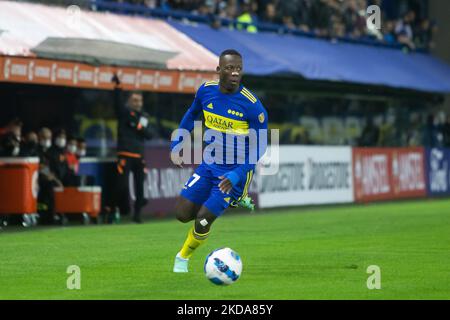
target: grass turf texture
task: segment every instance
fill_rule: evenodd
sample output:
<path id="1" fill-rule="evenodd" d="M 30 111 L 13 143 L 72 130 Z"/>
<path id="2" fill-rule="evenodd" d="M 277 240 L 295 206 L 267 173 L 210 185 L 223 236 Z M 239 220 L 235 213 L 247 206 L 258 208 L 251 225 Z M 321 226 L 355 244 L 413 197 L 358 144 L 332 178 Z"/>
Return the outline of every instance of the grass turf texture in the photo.
<path id="1" fill-rule="evenodd" d="M 173 220 L 157 221 L 140 225 L 129 224 L 41 229 L 0 233 L 0 299 L 450 299 L 450 200 L 427 200 L 407 202 L 348 206 L 276 210 L 266 212 L 225 215 L 214 223 L 209 241 L 197 251 L 190 262 L 190 274 L 172 274 L 173 261 L 191 224 L 182 224 Z M 226 287 L 216 286 L 208 281 L 203 274 L 204 259 L 209 252 L 221 246 L 229 246 L 240 254 L 244 262 L 243 274 L 236 284 Z M 66 269 L 70 265 L 78 265 L 81 269 L 81 290 L 68 290 Z M 369 265 L 378 265 L 381 269 L 381 290 L 368 290 L 366 284 L 369 275 L 365 272 Z"/>

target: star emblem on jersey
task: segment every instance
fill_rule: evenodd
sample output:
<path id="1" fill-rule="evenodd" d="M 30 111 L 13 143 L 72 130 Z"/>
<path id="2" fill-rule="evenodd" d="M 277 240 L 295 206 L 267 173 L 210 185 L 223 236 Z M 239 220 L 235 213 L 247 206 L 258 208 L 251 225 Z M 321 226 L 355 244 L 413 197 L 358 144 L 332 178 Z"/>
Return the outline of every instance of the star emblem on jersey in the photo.
<path id="1" fill-rule="evenodd" d="M 260 123 L 264 123 L 265 118 L 264 113 L 260 113 L 258 117 L 258 118 L 260 122 Z"/>

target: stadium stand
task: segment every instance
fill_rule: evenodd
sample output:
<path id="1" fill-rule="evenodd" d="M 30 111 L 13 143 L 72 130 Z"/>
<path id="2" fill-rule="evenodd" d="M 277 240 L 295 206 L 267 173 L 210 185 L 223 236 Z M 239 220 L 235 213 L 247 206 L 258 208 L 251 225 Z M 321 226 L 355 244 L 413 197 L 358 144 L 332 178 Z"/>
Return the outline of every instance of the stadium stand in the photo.
<path id="1" fill-rule="evenodd" d="M 69 2 L 94 10 L 157 17 L 167 19 L 185 20 L 208 24 L 214 28 L 227 27 L 239 30 L 246 30 L 251 32 L 268 31 L 283 34 L 287 33 L 304 36 L 337 39 L 341 41 L 353 42 L 376 45 L 384 45 L 412 50 L 427 51 L 434 46 L 433 38 L 438 29 L 437 22 L 427 16 L 428 2 L 419 0 L 396 3 L 392 0 L 351 0 L 347 1 L 331 0 L 295 0 L 291 1 L 273 0 L 199 0 L 191 1 L 169 0 L 97 0 L 87 1 L 79 0 Z M 378 5 L 381 9 L 383 28 L 379 30 L 368 29 L 366 23 L 366 8 L 371 5 Z M 36 0 L 30 2 L 37 2 L 50 4 L 69 5 L 67 0 Z"/>
<path id="2" fill-rule="evenodd" d="M 114 1 L 120 4 L 127 3 L 151 9 L 159 9 L 170 15 L 172 11 L 178 14 L 187 13 L 196 16 L 196 20 L 205 22 L 216 28 L 222 26 L 235 26 L 237 30 L 243 29 L 251 32 L 264 31 L 272 31 L 280 33 L 295 33 L 314 37 L 335 38 L 347 41 L 357 41 L 365 43 L 382 43 L 395 46 L 405 45 L 410 49 L 427 49 L 433 45 L 433 34 L 437 30 L 435 21 L 430 21 L 426 14 L 428 4 L 424 1 L 409 2 L 399 8 L 392 4 L 392 1 L 380 1 L 352 0 L 348 1 L 328 0 L 313 1 L 309 0 L 279 1 L 261 0 L 236 0 L 228 1 L 214 0 L 206 1 L 202 0 L 194 1 L 147 1 Z M 386 27 L 382 30 L 369 30 L 366 25 L 366 8 L 370 5 L 377 5 L 381 7 L 383 20 Z M 103 8 L 101 3 L 98 8 Z M 186 16 L 188 20 L 190 16 Z"/>

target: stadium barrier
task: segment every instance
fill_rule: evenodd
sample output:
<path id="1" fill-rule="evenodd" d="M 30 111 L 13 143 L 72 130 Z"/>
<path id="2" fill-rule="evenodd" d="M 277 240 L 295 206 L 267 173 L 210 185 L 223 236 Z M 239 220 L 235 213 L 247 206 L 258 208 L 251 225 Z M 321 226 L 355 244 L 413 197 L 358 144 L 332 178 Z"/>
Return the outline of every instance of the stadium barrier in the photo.
<path id="1" fill-rule="evenodd" d="M 429 197 L 444 196 L 450 196 L 450 168 L 449 164 L 450 160 L 450 149 L 436 148 L 425 148 L 426 164 L 426 174 L 427 194 Z"/>
<path id="2" fill-rule="evenodd" d="M 102 191 L 100 186 L 85 186 L 83 187 L 62 187 L 54 188 L 55 212 L 62 214 L 87 214 L 93 218 L 97 218 L 101 210 L 101 197 Z"/>
<path id="3" fill-rule="evenodd" d="M 260 208 L 317 204 L 340 203 L 350 203 L 354 201 L 352 174 L 352 147 L 314 146 L 280 146 L 279 165 L 277 174 L 271 175 L 257 175 L 258 193 L 258 204 Z"/>
<path id="4" fill-rule="evenodd" d="M 450 149 L 426 149 L 421 147 L 403 148 L 354 148 L 346 146 L 281 146 L 277 173 L 273 175 L 260 175 L 258 168 L 248 191 L 259 209 L 287 206 L 313 205 L 347 203 L 364 203 L 376 201 L 443 196 L 450 196 Z M 145 154 L 148 170 L 144 188 L 146 197 L 149 201 L 142 212 L 156 216 L 165 216 L 169 214 L 182 187 L 194 171 L 194 165 L 188 165 L 181 169 L 175 167 L 170 163 L 168 147 L 148 147 Z M 81 167 L 83 172 L 97 175 L 97 184 L 104 185 L 102 176 L 113 168 L 110 163 L 83 163 Z M 132 187 L 132 176 L 130 176 L 130 197 L 134 200 L 134 191 Z"/>
<path id="5" fill-rule="evenodd" d="M 380 200 L 391 200 L 395 199 L 425 197 L 426 193 L 425 156 L 423 148 L 418 147 L 416 148 L 353 148 L 353 161 L 355 200 L 357 202 L 368 202 Z"/>

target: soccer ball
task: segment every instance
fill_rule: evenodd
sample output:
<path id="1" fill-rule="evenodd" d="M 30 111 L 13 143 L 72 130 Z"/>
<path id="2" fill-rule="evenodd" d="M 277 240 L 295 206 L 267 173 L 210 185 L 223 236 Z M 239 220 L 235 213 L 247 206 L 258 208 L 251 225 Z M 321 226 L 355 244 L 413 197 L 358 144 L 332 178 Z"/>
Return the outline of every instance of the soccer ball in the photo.
<path id="1" fill-rule="evenodd" d="M 204 271 L 207 278 L 212 282 L 217 285 L 229 285 L 235 283 L 239 278 L 241 274 L 242 270 L 242 261 L 238 253 L 229 248 L 221 248 L 215 250 L 208 255 L 205 262 L 204 267 Z"/>

